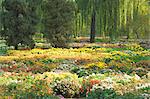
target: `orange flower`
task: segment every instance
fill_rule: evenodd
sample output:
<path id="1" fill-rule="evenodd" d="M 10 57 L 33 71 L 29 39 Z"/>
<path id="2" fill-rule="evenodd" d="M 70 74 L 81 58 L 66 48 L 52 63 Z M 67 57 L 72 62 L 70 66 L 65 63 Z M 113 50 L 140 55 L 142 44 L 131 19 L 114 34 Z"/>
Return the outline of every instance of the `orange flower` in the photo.
<path id="1" fill-rule="evenodd" d="M 85 84 L 86 82 L 86 80 L 84 78 L 82 83 Z"/>
<path id="2" fill-rule="evenodd" d="M 96 84 L 99 84 L 100 82 L 100 80 L 90 80 L 90 85 L 92 86 Z"/>
<path id="3" fill-rule="evenodd" d="M 48 88 L 47 92 L 49 93 L 47 94 L 52 94 L 52 89 Z"/>

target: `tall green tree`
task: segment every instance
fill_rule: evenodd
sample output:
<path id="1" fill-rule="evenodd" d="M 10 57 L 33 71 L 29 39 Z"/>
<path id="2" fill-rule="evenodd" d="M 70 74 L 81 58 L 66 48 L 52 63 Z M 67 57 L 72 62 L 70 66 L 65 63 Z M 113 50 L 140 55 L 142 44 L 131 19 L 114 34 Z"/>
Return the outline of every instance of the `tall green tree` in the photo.
<path id="1" fill-rule="evenodd" d="M 2 21 L 3 27 L 1 34 L 2 37 L 6 37 L 5 38 L 7 42 L 7 45 L 16 47 L 14 48 L 17 49 L 18 49 L 18 44 L 21 44 L 29 46 L 31 48 L 35 47 L 34 46 L 34 42 L 32 38 L 33 33 L 34 35 L 35 29 L 35 25 L 37 24 L 36 20 L 35 13 L 36 8 L 34 7 L 33 6 L 32 2 L 29 2 L 25 0 L 4 0 L 2 3 L 2 9 L 3 7 L 2 16 Z M 31 1 L 33 0 L 29 0 Z"/>
<path id="2" fill-rule="evenodd" d="M 69 39 L 69 35 L 71 34 L 73 18 L 74 18 L 74 5 L 71 1 L 67 0 L 44 0 L 42 4 L 43 18 L 44 32 L 43 30 L 44 35 L 54 48 L 55 47 L 66 47 L 67 45 L 67 43 Z"/>
<path id="3" fill-rule="evenodd" d="M 91 26 L 90 41 L 91 43 L 95 42 L 95 38 L 96 28 L 96 13 L 97 15 L 99 1 L 97 0 L 75 0 L 79 9 L 80 10 L 83 17 L 85 18 L 86 15 L 91 14 Z"/>
<path id="4" fill-rule="evenodd" d="M 0 0 L 0 33 L 2 29 L 2 0 Z"/>

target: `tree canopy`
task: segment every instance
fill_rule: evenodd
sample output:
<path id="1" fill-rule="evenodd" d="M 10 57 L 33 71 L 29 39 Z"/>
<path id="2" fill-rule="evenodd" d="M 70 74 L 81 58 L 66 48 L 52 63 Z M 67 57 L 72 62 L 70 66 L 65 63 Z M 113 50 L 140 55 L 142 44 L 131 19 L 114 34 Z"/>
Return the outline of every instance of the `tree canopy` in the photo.
<path id="1" fill-rule="evenodd" d="M 89 29 L 91 29 L 92 19 L 93 16 L 92 13 L 96 13 L 95 18 L 95 29 L 96 35 L 104 37 L 109 36 L 112 40 L 119 37 L 123 36 L 127 36 L 127 38 L 143 38 L 148 37 L 148 32 L 150 32 L 150 30 L 146 27 L 149 26 L 149 10 L 148 12 L 149 7 L 148 0 L 75 0 L 77 5 L 78 10 L 76 12 L 76 18 L 77 18 L 74 24 L 75 24 L 76 28 L 76 35 L 86 35 L 92 33 Z"/>
<path id="2" fill-rule="evenodd" d="M 34 46 L 34 42 L 32 38 L 32 35 L 36 32 L 35 25 L 38 23 L 36 13 L 36 8 L 33 2 L 35 2 L 32 0 L 29 2 L 24 1 L 26 0 L 4 0 L 2 3 L 2 15 L 1 20 L 3 25 L 2 28 L 1 35 L 3 38 L 4 36 L 6 40 L 8 45 L 10 46 L 14 46 L 16 50 L 17 48 L 18 50 L 18 44 L 23 44 L 29 46 L 31 48 L 35 47 Z"/>
<path id="3" fill-rule="evenodd" d="M 91 43 L 95 42 L 95 37 L 109 38 L 111 40 L 116 40 L 121 38 L 134 39 L 149 39 L 149 35 L 150 31 L 149 26 L 150 26 L 149 8 L 150 5 L 149 0 L 10 0 L 0 0 L 0 26 L 1 36 L 6 39 L 8 45 L 16 46 L 20 43 L 32 47 L 34 46 L 33 37 L 34 33 L 39 32 L 43 34 L 46 39 L 50 42 L 53 47 L 59 47 L 66 46 L 66 41 L 67 43 L 72 35 L 75 37 L 82 36 L 86 36 L 90 37 L 90 41 Z"/>
<path id="4" fill-rule="evenodd" d="M 68 34 L 70 33 L 72 29 L 71 26 L 74 23 L 72 23 L 74 16 L 74 10 L 73 3 L 71 1 L 61 0 L 46 0 L 42 2 L 43 19 L 44 30 L 43 32 L 46 38 L 48 38 L 48 41 L 51 43 L 53 47 L 64 47 L 68 46 L 66 45 L 70 35 Z"/>

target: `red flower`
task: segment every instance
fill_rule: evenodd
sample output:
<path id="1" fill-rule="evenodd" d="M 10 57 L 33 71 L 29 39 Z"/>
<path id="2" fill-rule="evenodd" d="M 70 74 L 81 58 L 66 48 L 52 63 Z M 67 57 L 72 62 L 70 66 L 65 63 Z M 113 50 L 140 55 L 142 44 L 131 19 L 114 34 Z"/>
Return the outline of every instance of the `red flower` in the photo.
<path id="1" fill-rule="evenodd" d="M 84 90 L 81 86 L 80 91 L 82 94 L 84 91 Z"/>

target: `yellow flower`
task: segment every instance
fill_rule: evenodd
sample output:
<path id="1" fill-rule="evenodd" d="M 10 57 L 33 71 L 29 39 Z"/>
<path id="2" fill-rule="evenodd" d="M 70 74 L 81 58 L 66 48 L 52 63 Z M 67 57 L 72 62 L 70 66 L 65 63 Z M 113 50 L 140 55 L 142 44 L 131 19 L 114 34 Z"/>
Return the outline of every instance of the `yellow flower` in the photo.
<path id="1" fill-rule="evenodd" d="M 107 67 L 107 64 L 103 62 L 99 62 L 95 63 L 87 64 L 86 68 L 90 68 L 95 66 L 101 68 L 102 69 Z"/>

